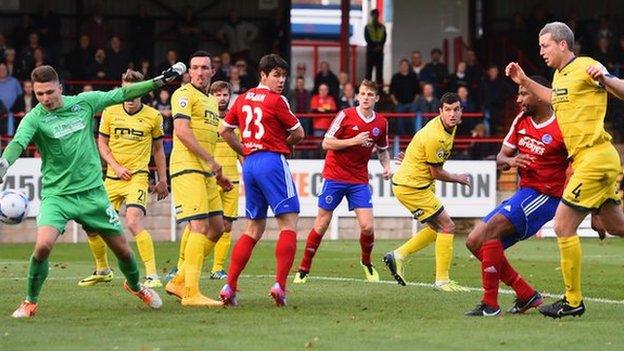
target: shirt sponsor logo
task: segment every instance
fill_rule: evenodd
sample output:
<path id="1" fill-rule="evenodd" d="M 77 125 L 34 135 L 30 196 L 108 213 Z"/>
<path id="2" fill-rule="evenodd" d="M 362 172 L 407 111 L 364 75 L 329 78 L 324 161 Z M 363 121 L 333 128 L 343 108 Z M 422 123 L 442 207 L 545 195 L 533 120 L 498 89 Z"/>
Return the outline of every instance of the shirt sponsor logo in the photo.
<path id="1" fill-rule="evenodd" d="M 56 139 L 60 139 L 83 129 L 86 127 L 85 123 L 79 119 L 72 119 L 74 120 L 65 121 L 57 124 L 51 127 L 53 136 Z"/>
<path id="2" fill-rule="evenodd" d="M 545 151 L 545 148 L 544 143 L 527 136 L 520 138 L 518 145 L 519 147 L 523 147 L 528 149 L 532 152 L 539 155 L 543 155 Z"/>

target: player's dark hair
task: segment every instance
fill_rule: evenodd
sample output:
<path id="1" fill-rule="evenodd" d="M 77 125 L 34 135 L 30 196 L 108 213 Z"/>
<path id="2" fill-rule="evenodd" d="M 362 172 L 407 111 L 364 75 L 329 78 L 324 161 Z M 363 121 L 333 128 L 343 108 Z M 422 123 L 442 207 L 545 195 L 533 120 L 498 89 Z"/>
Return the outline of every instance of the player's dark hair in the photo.
<path id="1" fill-rule="evenodd" d="M 230 94 L 231 94 L 232 90 L 232 86 L 229 82 L 223 81 L 215 81 L 215 82 L 211 84 L 210 89 L 211 94 L 214 94 L 221 91 L 222 90 L 227 89 Z"/>
<path id="2" fill-rule="evenodd" d="M 48 65 L 44 65 L 36 68 L 32 71 L 31 76 L 31 81 L 41 83 L 54 82 L 59 82 L 59 78 L 57 73 L 54 68 Z"/>
<path id="3" fill-rule="evenodd" d="M 277 69 L 282 69 L 287 72 L 289 71 L 289 66 L 287 62 L 277 54 L 269 54 L 262 57 L 259 62 L 259 72 L 264 74 L 268 76 L 272 70 Z"/>
<path id="4" fill-rule="evenodd" d="M 142 73 L 135 71 L 130 70 L 122 74 L 122 82 L 132 83 L 137 82 L 143 81 L 144 77 Z"/>
<path id="5" fill-rule="evenodd" d="M 211 58 L 212 56 L 211 54 L 206 51 L 202 50 L 197 50 L 199 51 L 196 51 L 190 56 L 189 61 L 189 65 L 192 58 L 197 57 L 207 57 Z"/>
<path id="6" fill-rule="evenodd" d="M 378 94 L 378 87 L 376 83 L 370 80 L 364 79 L 363 79 L 360 84 L 360 88 L 362 86 L 364 86 L 368 88 L 373 91 L 377 96 Z"/>
<path id="7" fill-rule="evenodd" d="M 551 88 L 552 86 L 550 81 L 546 78 L 540 75 L 532 75 L 534 76 L 530 76 L 530 78 L 539 84 L 548 88 Z"/>
<path id="8" fill-rule="evenodd" d="M 458 94 L 456 93 L 451 92 L 447 92 L 441 97 L 440 101 L 440 105 L 441 107 L 445 104 L 453 104 L 457 102 L 460 102 L 460 98 Z"/>

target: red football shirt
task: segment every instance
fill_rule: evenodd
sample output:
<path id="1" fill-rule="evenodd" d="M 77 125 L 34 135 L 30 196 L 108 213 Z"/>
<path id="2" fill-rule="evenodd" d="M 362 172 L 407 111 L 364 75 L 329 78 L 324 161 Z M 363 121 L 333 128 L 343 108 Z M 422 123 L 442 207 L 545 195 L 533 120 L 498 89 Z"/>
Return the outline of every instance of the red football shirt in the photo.
<path id="1" fill-rule="evenodd" d="M 329 129 L 325 135 L 325 138 L 349 139 L 362 132 L 368 131 L 373 142 L 366 145 L 360 145 L 348 147 L 340 150 L 328 150 L 324 164 L 323 177 L 326 179 L 348 183 L 361 184 L 367 184 L 369 180 L 368 175 L 368 162 L 375 146 L 379 149 L 384 150 L 388 148 L 388 141 L 387 134 L 388 124 L 386 118 L 375 112 L 368 119 L 358 111 L 356 107 L 341 110 L 334 119 Z"/>
<path id="2" fill-rule="evenodd" d="M 526 168 L 518 168 L 521 187 L 529 187 L 549 196 L 561 197 L 565 186 L 566 178 L 566 171 L 568 167 L 568 156 L 561 131 L 554 115 L 546 121 L 540 124 L 536 124 L 531 117 L 522 112 L 516 118 L 503 142 L 506 146 L 517 149 L 519 153 L 530 155 L 534 157 L 534 161 Z"/>
<path id="3" fill-rule="evenodd" d="M 245 156 L 257 151 L 271 151 L 288 156 L 291 151 L 286 141 L 290 131 L 297 129 L 301 125 L 296 116 L 292 113 L 285 97 L 272 91 L 266 86 L 262 84 L 249 90 L 238 97 L 224 119 L 223 124 L 230 128 L 239 128 L 241 132 L 241 141 L 243 145 L 243 152 Z"/>

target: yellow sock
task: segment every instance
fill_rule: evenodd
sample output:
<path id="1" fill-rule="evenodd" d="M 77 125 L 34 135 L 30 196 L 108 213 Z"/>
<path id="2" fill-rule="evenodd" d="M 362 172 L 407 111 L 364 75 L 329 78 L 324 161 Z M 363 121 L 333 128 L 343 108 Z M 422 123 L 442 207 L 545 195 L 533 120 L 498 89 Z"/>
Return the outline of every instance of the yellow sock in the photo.
<path id="1" fill-rule="evenodd" d="M 184 280 L 185 290 L 185 297 L 192 297 L 199 294 L 199 284 L 204 258 L 205 247 L 208 240 L 204 234 L 194 232 L 190 232 L 185 250 L 185 259 L 184 263 L 185 269 L 185 276 Z"/>
<path id="2" fill-rule="evenodd" d="M 573 235 L 575 236 L 558 238 L 558 243 L 560 251 L 560 258 L 561 270 L 563 277 L 565 288 L 565 296 L 567 301 L 570 306 L 575 307 L 579 306 L 582 300 L 581 285 L 581 265 L 582 251 L 579 236 Z"/>
<path id="3" fill-rule="evenodd" d="M 449 271 L 452 259 L 453 253 L 453 243 L 454 235 L 447 233 L 438 233 L 435 246 L 436 264 L 436 281 L 449 281 Z"/>
<path id="4" fill-rule="evenodd" d="M 146 272 L 146 276 L 152 276 L 157 275 L 156 264 L 155 260 L 154 247 L 153 242 L 151 236 L 147 230 L 143 230 L 135 236 L 135 239 L 137 246 L 139 254 L 144 264 Z"/>
<path id="5" fill-rule="evenodd" d="M 428 226 L 425 227 L 413 235 L 410 239 L 397 249 L 395 250 L 395 254 L 398 254 L 400 259 L 407 257 L 411 254 L 423 249 L 435 241 L 437 234 L 435 230 Z"/>
<path id="6" fill-rule="evenodd" d="M 100 271 L 110 267 L 107 260 L 107 256 L 106 245 L 103 239 L 98 235 L 92 237 L 87 235 L 87 240 L 91 251 L 96 263 L 96 270 Z"/>
<path id="7" fill-rule="evenodd" d="M 185 250 L 188 239 L 190 232 L 190 225 L 187 224 L 183 232 L 180 242 L 179 255 L 179 259 L 177 265 L 178 270 L 180 270 L 184 262 L 185 258 Z"/>
<path id="8" fill-rule="evenodd" d="M 223 234 L 216 244 L 214 248 L 214 258 L 213 263 L 212 272 L 216 272 L 222 270 L 223 270 L 225 260 L 228 254 L 231 243 L 231 232 L 223 233 Z"/>

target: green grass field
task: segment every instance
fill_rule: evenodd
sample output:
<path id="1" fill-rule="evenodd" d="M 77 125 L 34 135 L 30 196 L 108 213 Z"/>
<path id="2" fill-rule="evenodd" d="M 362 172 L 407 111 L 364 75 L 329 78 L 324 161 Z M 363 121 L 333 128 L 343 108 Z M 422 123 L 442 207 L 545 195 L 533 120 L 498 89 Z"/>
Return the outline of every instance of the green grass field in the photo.
<path id="1" fill-rule="evenodd" d="M 624 308 L 624 279 L 621 273 L 624 267 L 624 241 L 613 239 L 603 242 L 587 239 L 583 241 L 584 260 L 583 273 L 587 311 L 584 317 L 560 320 L 546 319 L 534 310 L 522 316 L 503 315 L 495 318 L 469 318 L 462 315 L 479 301 L 480 292 L 450 293 L 434 292 L 430 286 L 434 271 L 433 248 L 429 248 L 412 259 L 407 269 L 407 278 L 415 283 L 404 288 L 395 284 L 380 261 L 382 253 L 398 245 L 397 241 L 377 241 L 374 255 L 384 283 L 366 283 L 358 263 L 359 245 L 354 241 L 324 242 L 316 258 L 312 276 L 306 285 L 289 287 L 289 306 L 281 309 L 274 307 L 267 295 L 274 267 L 273 242 L 260 242 L 240 282 L 239 307 L 223 309 L 184 309 L 161 289 L 164 305 L 161 311 L 152 311 L 121 289 L 122 279 L 119 274 L 111 284 L 79 289 L 76 281 L 93 270 L 87 245 L 57 245 L 51 257 L 51 271 L 41 296 L 38 313 L 32 320 L 14 320 L 9 316 L 23 298 L 27 260 L 33 245 L 1 245 L 0 251 L 0 350 L 295 350 L 299 349 L 340 350 L 405 350 L 409 349 L 474 350 L 528 349 L 535 350 L 621 350 L 624 346 L 624 334 L 620 329 Z M 554 240 L 529 240 L 508 251 L 511 263 L 541 291 L 558 294 L 562 291 L 558 250 Z M 456 239 L 452 278 L 469 287 L 480 287 L 479 265 L 463 247 L 463 237 Z M 177 244 L 157 243 L 157 255 L 161 269 L 170 268 L 176 260 Z M 206 280 L 202 282 L 204 294 L 216 297 L 223 282 Z M 513 301 L 513 295 L 501 294 L 501 306 L 506 309 Z"/>

